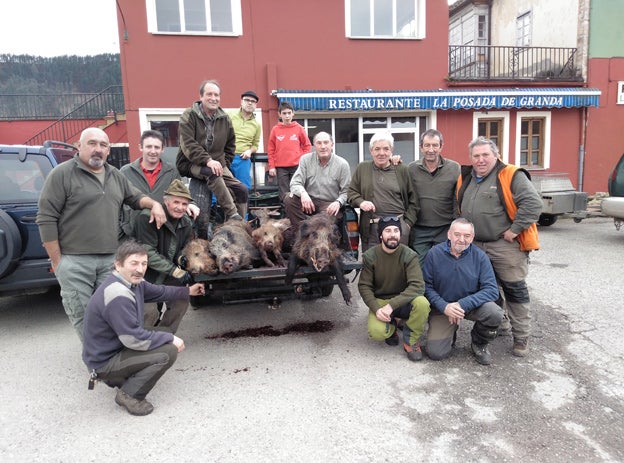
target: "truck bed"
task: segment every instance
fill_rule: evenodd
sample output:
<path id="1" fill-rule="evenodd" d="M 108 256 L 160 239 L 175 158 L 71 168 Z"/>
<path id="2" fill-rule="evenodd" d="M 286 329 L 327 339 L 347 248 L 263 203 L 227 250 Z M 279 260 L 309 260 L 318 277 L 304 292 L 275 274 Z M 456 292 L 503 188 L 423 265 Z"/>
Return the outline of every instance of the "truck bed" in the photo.
<path id="1" fill-rule="evenodd" d="M 285 282 L 286 267 L 262 267 L 237 271 L 229 275 L 219 274 L 214 276 L 202 275 L 195 277 L 195 281 L 205 283 L 206 296 L 191 297 L 191 304 L 195 307 L 214 304 L 235 304 L 253 302 L 267 302 L 271 308 L 278 308 L 282 300 L 291 299 L 312 299 L 330 296 L 337 281 L 331 272 L 316 272 L 312 267 L 304 266 L 298 268 L 292 283 L 288 286 Z M 353 273 L 351 281 L 355 280 L 362 267 L 361 263 L 354 260 L 343 262 L 344 276 Z"/>

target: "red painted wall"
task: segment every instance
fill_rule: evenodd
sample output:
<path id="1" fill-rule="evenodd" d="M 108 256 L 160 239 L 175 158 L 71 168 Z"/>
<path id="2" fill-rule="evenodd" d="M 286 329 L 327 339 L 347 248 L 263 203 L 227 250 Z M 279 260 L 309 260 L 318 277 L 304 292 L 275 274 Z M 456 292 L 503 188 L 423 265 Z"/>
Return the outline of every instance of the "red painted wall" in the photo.
<path id="1" fill-rule="evenodd" d="M 39 120 L 22 120 L 18 121 L 0 121 L 0 144 L 23 144 L 29 138 L 50 126 L 54 122 L 47 120 L 43 121 Z M 125 120 L 120 120 L 108 126 L 104 129 L 108 135 L 111 143 L 116 144 L 126 144 L 128 141 L 128 131 Z M 106 121 L 102 120 L 100 125 L 104 125 Z M 78 136 L 75 140 L 71 140 L 70 143 L 77 141 Z"/>
<path id="2" fill-rule="evenodd" d="M 598 88 L 602 91 L 599 108 L 589 108 L 588 115 L 586 149 L 585 161 L 584 190 L 590 192 L 606 192 L 608 175 L 624 152 L 624 105 L 616 105 L 618 81 L 624 81 L 624 57 L 618 58 L 594 58 L 589 60 L 588 77 L 588 86 Z"/>
<path id="3" fill-rule="evenodd" d="M 140 136 L 137 109 L 151 107 L 185 108 L 198 98 L 198 83 L 207 78 L 217 78 L 222 86 L 222 107 L 234 107 L 239 104 L 241 91 L 253 88 L 261 98 L 259 106 L 263 111 L 264 140 L 268 138 L 270 129 L 277 121 L 277 100 L 269 95 L 276 88 L 295 89 L 429 89 L 445 87 L 448 50 L 448 4 L 444 1 L 428 1 L 426 8 L 426 38 L 422 40 L 352 40 L 345 37 L 344 1 L 326 0 L 285 2 L 278 0 L 242 0 L 243 35 L 237 37 L 186 36 L 154 35 L 147 33 L 146 2 L 133 0 L 118 0 L 124 20 L 119 12 L 121 60 L 130 145 L 137 146 Z M 123 21 L 126 25 L 128 40 L 124 40 Z"/>
<path id="4" fill-rule="evenodd" d="M 0 144 L 23 144 L 27 139 L 48 127 L 53 121 L 47 120 L 39 120 L 35 121 L 29 120 L 21 120 L 17 121 L 0 121 Z"/>

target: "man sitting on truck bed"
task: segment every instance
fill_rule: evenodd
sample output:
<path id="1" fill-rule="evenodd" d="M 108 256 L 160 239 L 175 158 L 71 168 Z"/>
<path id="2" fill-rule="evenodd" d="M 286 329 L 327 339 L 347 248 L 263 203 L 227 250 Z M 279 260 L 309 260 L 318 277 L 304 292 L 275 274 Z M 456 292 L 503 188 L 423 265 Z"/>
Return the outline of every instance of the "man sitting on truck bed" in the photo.
<path id="1" fill-rule="evenodd" d="M 347 192 L 351 178 L 350 168 L 347 161 L 333 152 L 334 143 L 331 135 L 326 132 L 319 132 L 313 137 L 314 152 L 303 155 L 290 183 L 290 194 L 285 196 L 284 203 L 286 214 L 291 222 L 291 232 L 296 235 L 300 223 L 308 217 L 319 212 L 326 212 L 330 215 L 342 218 L 341 210 L 347 201 Z"/>

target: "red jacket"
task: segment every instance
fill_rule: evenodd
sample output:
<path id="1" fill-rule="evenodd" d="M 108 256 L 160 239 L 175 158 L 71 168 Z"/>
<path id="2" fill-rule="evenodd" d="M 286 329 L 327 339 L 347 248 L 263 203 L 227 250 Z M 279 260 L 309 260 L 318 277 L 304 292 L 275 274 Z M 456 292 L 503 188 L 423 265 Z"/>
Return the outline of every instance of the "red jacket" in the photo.
<path id="1" fill-rule="evenodd" d="M 272 128 L 269 139 L 268 148 L 268 163 L 269 169 L 280 167 L 291 167 L 298 166 L 301 155 L 311 152 L 311 143 L 303 127 L 298 122 L 292 122 L 287 126 L 280 122 Z"/>

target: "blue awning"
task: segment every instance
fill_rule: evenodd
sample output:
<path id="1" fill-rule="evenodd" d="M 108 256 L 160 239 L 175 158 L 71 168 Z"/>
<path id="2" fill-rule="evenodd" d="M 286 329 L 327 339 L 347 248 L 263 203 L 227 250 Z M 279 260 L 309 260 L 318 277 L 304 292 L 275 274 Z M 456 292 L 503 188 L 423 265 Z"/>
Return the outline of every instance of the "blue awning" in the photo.
<path id="1" fill-rule="evenodd" d="M 600 90 L 584 88 L 517 88 L 511 89 L 436 90 L 352 91 L 294 90 L 275 90 L 271 93 L 281 101 L 289 101 L 297 111 L 350 112 L 375 111 L 406 111 L 463 109 L 480 110 L 503 109 L 579 108 L 599 105 Z"/>

